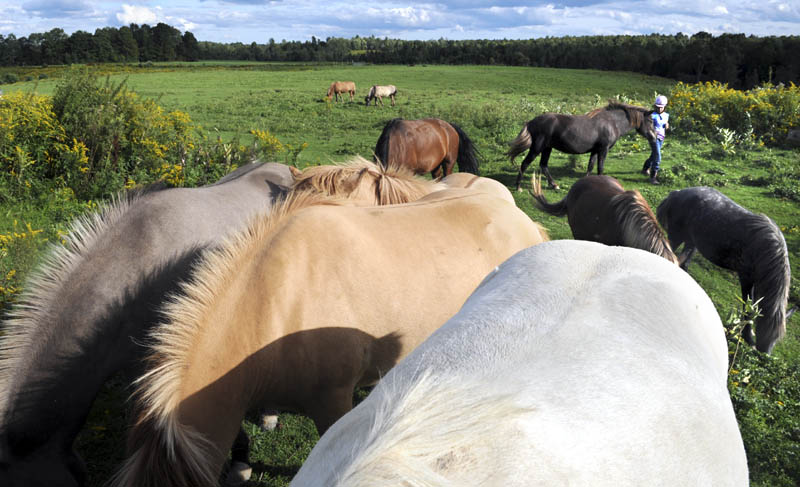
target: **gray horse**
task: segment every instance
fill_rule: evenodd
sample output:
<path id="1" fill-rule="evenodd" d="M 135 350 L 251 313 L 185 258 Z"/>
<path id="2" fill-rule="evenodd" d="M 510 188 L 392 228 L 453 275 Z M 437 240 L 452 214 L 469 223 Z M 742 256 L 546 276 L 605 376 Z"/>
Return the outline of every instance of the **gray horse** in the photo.
<path id="1" fill-rule="evenodd" d="M 64 247 L 54 247 L 39 271 L 29 281 L 19 304 L 8 314 L 0 347 L 0 485 L 7 487 L 72 486 L 84 484 L 87 470 L 72 446 L 103 383 L 118 371 L 138 372 L 149 329 L 159 321 L 161 305 L 177 288 L 203 250 L 219 244 L 227 234 L 243 228 L 254 215 L 268 211 L 276 199 L 284 197 L 294 180 L 288 166 L 271 162 L 245 165 L 210 186 L 166 189 L 160 184 L 124 194 L 101 212 L 76 221 Z"/>

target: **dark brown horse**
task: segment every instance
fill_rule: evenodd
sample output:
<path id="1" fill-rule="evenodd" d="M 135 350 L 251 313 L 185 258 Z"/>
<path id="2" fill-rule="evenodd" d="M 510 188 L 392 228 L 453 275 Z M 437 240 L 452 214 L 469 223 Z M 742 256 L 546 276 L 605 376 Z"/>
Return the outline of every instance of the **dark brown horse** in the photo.
<path id="1" fill-rule="evenodd" d="M 405 120 L 397 117 L 386 124 L 377 142 L 375 149 L 375 161 L 385 166 L 393 164 L 412 168 L 418 174 L 431 173 L 432 177 L 437 178 L 451 174 L 454 165 L 458 164 L 459 171 L 478 174 L 478 163 L 479 155 L 474 145 L 461 128 L 454 124 L 438 119 Z"/>
<path id="2" fill-rule="evenodd" d="M 540 166 L 551 188 L 559 189 L 548 169 L 548 161 L 553 148 L 568 154 L 576 154 L 591 153 L 588 166 L 587 175 L 591 174 L 596 161 L 598 166 L 598 174 L 602 175 L 606 156 L 609 150 L 621 136 L 634 129 L 649 141 L 656 137 L 649 116 L 651 109 L 611 101 L 606 107 L 596 109 L 584 115 L 570 115 L 554 113 L 545 113 L 526 123 L 517 137 L 510 143 L 510 147 L 506 154 L 512 161 L 524 151 L 530 149 L 520 166 L 515 188 L 520 191 L 523 174 L 534 159 L 541 153 Z"/>
<path id="3" fill-rule="evenodd" d="M 607 176 L 588 175 L 578 180 L 570 189 L 566 197 L 557 203 L 548 203 L 541 190 L 541 178 L 532 177 L 532 193 L 536 206 L 551 215 L 562 216 L 566 214 L 574 239 L 596 241 L 607 245 L 624 246 L 641 249 L 663 257 L 677 265 L 678 260 L 658 224 L 656 217 L 648 204 L 638 191 L 634 190 L 625 191 L 617 179 Z"/>

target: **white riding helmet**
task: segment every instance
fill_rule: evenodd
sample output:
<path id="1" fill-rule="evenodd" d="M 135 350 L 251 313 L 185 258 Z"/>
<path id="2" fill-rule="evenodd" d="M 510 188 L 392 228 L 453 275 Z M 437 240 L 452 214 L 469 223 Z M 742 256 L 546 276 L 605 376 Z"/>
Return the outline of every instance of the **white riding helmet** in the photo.
<path id="1" fill-rule="evenodd" d="M 659 107 L 664 107 L 667 105 L 668 101 L 667 97 L 663 95 L 658 95 L 655 100 L 654 106 Z"/>

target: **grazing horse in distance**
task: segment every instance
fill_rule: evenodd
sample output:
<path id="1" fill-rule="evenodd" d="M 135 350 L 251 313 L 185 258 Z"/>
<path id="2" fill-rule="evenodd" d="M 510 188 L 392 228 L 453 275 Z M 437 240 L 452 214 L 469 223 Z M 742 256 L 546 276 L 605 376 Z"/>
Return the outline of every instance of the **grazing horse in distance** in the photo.
<path id="1" fill-rule="evenodd" d="M 395 96 L 397 92 L 397 88 L 393 85 L 373 85 L 365 98 L 365 104 L 369 107 L 370 101 L 375 100 L 373 105 L 377 106 L 378 101 L 383 107 L 382 96 L 390 97 L 392 106 L 395 106 Z"/>
<path id="2" fill-rule="evenodd" d="M 699 285 L 681 269 L 641 250 L 560 239 L 520 251 L 487 276 L 458 312 L 386 375 L 364 401 L 334 424 L 320 439 L 291 483 L 291 487 L 344 487 L 396 485 L 514 487 L 538 485 L 748 485 L 747 458 L 727 387 L 728 349 L 722 325 L 713 303 Z"/>
<path id="3" fill-rule="evenodd" d="M 456 163 L 460 172 L 478 174 L 479 153 L 473 143 L 462 129 L 455 124 L 434 118 L 415 120 L 405 120 L 401 118 L 395 118 L 386 124 L 378 140 L 374 151 L 376 162 L 385 165 L 405 165 L 411 168 L 418 174 L 430 173 L 434 179 L 451 174 Z"/>
<path id="4" fill-rule="evenodd" d="M 520 191 L 523 174 L 534 159 L 541 153 L 540 168 L 546 177 L 551 188 L 558 189 L 558 186 L 550 174 L 548 167 L 549 158 L 553 148 L 568 154 L 576 154 L 591 153 L 588 166 L 587 175 L 591 174 L 596 161 L 598 174 L 602 176 L 606 154 L 619 138 L 634 129 L 648 140 L 653 140 L 656 136 L 649 116 L 652 110 L 647 108 L 611 101 L 607 106 L 596 109 L 584 115 L 573 115 L 553 113 L 545 113 L 526 123 L 519 134 L 511 143 L 506 155 L 511 158 L 512 163 L 517 156 L 526 150 L 530 149 L 520 166 L 516 182 L 516 190 Z"/>
<path id="5" fill-rule="evenodd" d="M 354 98 L 356 90 L 356 86 L 354 82 L 350 81 L 336 81 L 336 82 L 331 83 L 326 95 L 329 101 L 335 96 L 335 100 L 336 102 L 340 101 L 344 102 L 343 93 L 348 93 L 350 97 L 350 101 L 352 102 Z"/>
<path id="6" fill-rule="evenodd" d="M 489 271 L 519 250 L 547 240 L 546 232 L 515 206 L 494 195 L 452 187 L 407 204 L 369 207 L 349 206 L 310 191 L 294 192 L 265 218 L 256 221 L 217 251 L 206 253 L 180 296 L 165 308 L 165 324 L 154 333 L 150 370 L 140 379 L 136 400 L 137 414 L 129 435 L 129 457 L 113 485 L 130 487 L 215 486 L 242 419 L 250 408 L 271 407 L 308 414 L 321 433 L 352 407 L 352 393 L 356 386 L 372 384 L 456 311 Z"/>
<path id="7" fill-rule="evenodd" d="M 213 184 L 198 188 L 172 188 L 156 185 L 125 193 L 96 213 L 75 220 L 63 246 L 55 246 L 27 283 L 19 303 L 10 310 L 0 338 L 0 485 L 7 487 L 82 485 L 86 476 L 85 465 L 72 446 L 84 423 L 96 396 L 107 379 L 121 371 L 136 375 L 144 349 L 141 344 L 149 331 L 162 317 L 158 309 L 169 294 L 176 291 L 203 250 L 218 245 L 229 232 L 244 228 L 254 214 L 268 212 L 274 201 L 283 198 L 294 180 L 287 165 L 268 163 L 245 165 Z"/>
<path id="8" fill-rule="evenodd" d="M 755 319 L 755 341 L 752 336 L 753 331 L 749 325 L 742 331 L 745 340 L 762 352 L 770 353 L 774 346 L 785 334 L 786 322 L 794 310 L 786 311 L 790 287 L 791 273 L 787 246 L 781 230 L 770 218 L 763 214 L 756 214 L 742 207 L 717 190 L 709 187 L 691 187 L 670 193 L 657 208 L 657 218 L 666 231 L 672 248 L 676 249 L 683 244 L 683 249 L 679 256 L 681 267 L 686 270 L 692 257 L 697 250 L 713 264 L 737 273 L 740 283 L 742 298 L 759 302 L 761 314 Z"/>
<path id="9" fill-rule="evenodd" d="M 679 261 L 672 249 L 647 201 L 635 190 L 625 190 L 617 179 L 607 176 L 588 175 L 583 177 L 573 184 L 568 193 L 562 200 L 556 203 L 549 203 L 541 191 L 541 177 L 532 177 L 532 195 L 536 206 L 547 213 L 556 216 L 567 216 L 574 239 L 594 241 L 608 245 L 624 246 L 641 249 L 656 254 L 678 265 Z"/>

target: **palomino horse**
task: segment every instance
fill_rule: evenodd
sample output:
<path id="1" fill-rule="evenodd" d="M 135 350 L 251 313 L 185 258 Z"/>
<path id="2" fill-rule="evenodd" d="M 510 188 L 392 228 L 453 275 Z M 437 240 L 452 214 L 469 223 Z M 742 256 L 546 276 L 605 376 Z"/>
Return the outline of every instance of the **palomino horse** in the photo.
<path id="1" fill-rule="evenodd" d="M 291 483 L 292 487 L 421 486 L 527 487 L 537 485 L 707 485 L 748 486 L 747 459 L 727 388 L 727 344 L 714 304 L 692 278 L 675 266 L 641 250 L 561 239 L 519 251 L 486 278 L 458 312 L 381 380 L 367 398 L 325 432 Z"/>
<path id="2" fill-rule="evenodd" d="M 395 96 L 397 92 L 397 88 L 393 85 L 373 85 L 365 98 L 365 104 L 368 106 L 372 100 L 375 100 L 373 105 L 377 106 L 378 101 L 383 107 L 382 96 L 390 97 L 392 106 L 395 106 Z"/>
<path id="3" fill-rule="evenodd" d="M 548 203 L 541 189 L 541 178 L 532 177 L 532 195 L 536 206 L 547 213 L 556 216 L 567 216 L 574 239 L 594 241 L 608 245 L 624 246 L 641 249 L 658 255 L 676 264 L 680 263 L 658 224 L 656 217 L 645 199 L 635 190 L 625 190 L 617 179 L 607 176 L 586 175 L 574 183 L 565 197 L 557 203 Z"/>
<path id="4" fill-rule="evenodd" d="M 596 161 L 598 174 L 602 174 L 607 153 L 620 137 L 634 129 L 647 140 L 655 139 L 655 133 L 649 115 L 653 111 L 645 108 L 611 101 L 606 107 L 596 109 L 584 115 L 574 115 L 547 113 L 538 116 L 526 123 L 519 134 L 511 143 L 506 155 L 511 158 L 512 163 L 517 156 L 526 150 L 531 149 L 521 163 L 516 182 L 517 191 L 521 190 L 521 183 L 524 172 L 535 158 L 541 153 L 540 166 L 551 188 L 559 189 L 548 169 L 548 161 L 553 148 L 569 154 L 591 153 L 588 166 L 587 175 L 591 173 Z"/>
<path id="5" fill-rule="evenodd" d="M 350 81 L 336 81 L 331 84 L 327 93 L 327 97 L 329 101 L 335 96 L 335 102 L 344 101 L 342 94 L 344 93 L 348 93 L 350 97 L 350 101 L 352 102 L 354 98 L 356 90 L 356 86 L 354 82 Z"/>
<path id="6" fill-rule="evenodd" d="M 516 251 L 547 240 L 546 232 L 519 209 L 500 198 L 466 189 L 445 189 L 408 204 L 370 207 L 345 206 L 310 192 L 292 193 L 282 205 L 217 251 L 206 253 L 182 295 L 165 308 L 166 323 L 155 332 L 150 371 L 140 379 L 137 397 L 138 414 L 129 435 L 130 456 L 113 485 L 134 487 L 214 486 L 247 410 L 259 407 L 293 410 L 310 415 L 321 433 L 351 408 L 354 387 L 371 384 L 453 314 L 488 272 Z"/>
<path id="7" fill-rule="evenodd" d="M 295 180 L 292 191 L 310 191 L 345 198 L 355 204 L 364 206 L 398 204 L 414 201 L 432 192 L 452 187 L 464 187 L 455 183 L 447 185 L 437 183 L 418 176 L 407 166 L 392 165 L 386 166 L 377 165 L 359 155 L 342 164 L 311 166 L 301 171 L 291 166 Z"/>
<path id="8" fill-rule="evenodd" d="M 657 208 L 657 218 L 667 232 L 672 248 L 677 249 L 682 243 L 684 247 L 679 257 L 682 268 L 686 269 L 695 251 L 699 250 L 704 257 L 717 266 L 732 270 L 738 274 L 742 296 L 759 302 L 761 313 L 755 320 L 756 331 L 754 340 L 749 326 L 743 330 L 743 338 L 762 352 L 770 353 L 773 347 L 785 334 L 786 322 L 795 308 L 786 313 L 791 275 L 787 246 L 783 234 L 775 223 L 767 215 L 753 213 L 739 205 L 715 189 L 708 187 L 693 187 L 671 192 Z"/>
<path id="9" fill-rule="evenodd" d="M 126 193 L 101 212 L 76 220 L 64 246 L 54 246 L 48 258 L 27 284 L 25 294 L 9 314 L 0 346 L 0 486 L 9 487 L 82 485 L 86 470 L 73 448 L 74 441 L 102 384 L 120 370 L 136 368 L 144 348 L 140 345 L 150 329 L 161 317 L 158 309 L 168 294 L 175 291 L 203 249 L 219 244 L 227 232 L 243 228 L 253 214 L 268 211 L 275 198 L 283 198 L 293 181 L 289 168 L 279 163 L 246 165 L 211 185 L 194 189 L 153 187 Z"/>
<path id="10" fill-rule="evenodd" d="M 438 119 L 406 120 L 397 117 L 386 124 L 376 144 L 375 157 L 377 162 L 384 165 L 394 164 L 410 166 L 418 175 L 430 172 L 433 178 L 450 175 L 456 162 L 460 171 L 478 175 L 478 152 L 474 145 L 461 128 L 454 124 Z"/>

